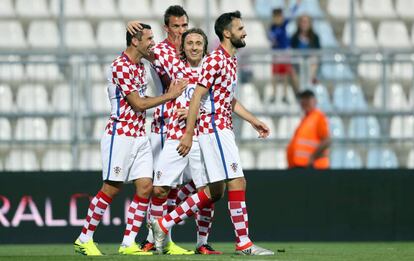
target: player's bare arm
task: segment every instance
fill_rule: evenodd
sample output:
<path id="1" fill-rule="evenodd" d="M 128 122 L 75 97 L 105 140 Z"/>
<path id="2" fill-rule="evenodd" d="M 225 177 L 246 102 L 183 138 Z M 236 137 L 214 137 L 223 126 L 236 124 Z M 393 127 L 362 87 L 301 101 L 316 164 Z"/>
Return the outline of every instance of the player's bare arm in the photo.
<path id="1" fill-rule="evenodd" d="M 259 138 L 265 138 L 269 136 L 270 132 L 270 131 L 267 125 L 258 119 L 250 112 L 235 98 L 234 97 L 232 104 L 232 109 L 234 113 L 235 113 L 244 120 L 245 120 L 251 124 L 256 130 L 259 134 Z"/>
<path id="2" fill-rule="evenodd" d="M 193 136 L 197 118 L 200 106 L 201 98 L 208 93 L 208 89 L 198 84 L 195 89 L 192 97 L 190 103 L 186 124 L 186 131 L 180 140 L 180 143 L 177 148 L 178 153 L 183 157 L 187 155 L 191 149 Z"/>
<path id="3" fill-rule="evenodd" d="M 181 94 L 188 84 L 188 80 L 184 79 L 180 79 L 172 82 L 169 87 L 167 93 L 160 96 L 154 97 L 140 97 L 137 92 L 133 92 L 127 95 L 126 98 L 128 102 L 135 111 L 144 111 L 150 108 L 152 108 L 171 100 L 176 98 L 181 95 Z"/>

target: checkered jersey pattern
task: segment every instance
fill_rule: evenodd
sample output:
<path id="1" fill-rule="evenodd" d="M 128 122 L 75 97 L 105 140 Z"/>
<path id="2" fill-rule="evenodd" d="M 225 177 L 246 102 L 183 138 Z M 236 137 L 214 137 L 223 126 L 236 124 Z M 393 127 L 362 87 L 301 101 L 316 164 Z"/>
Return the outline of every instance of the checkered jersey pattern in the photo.
<path id="1" fill-rule="evenodd" d="M 110 119 L 106 127 L 106 132 L 111 135 L 115 132 L 115 135 L 122 135 L 136 137 L 145 136 L 145 112 L 135 112 L 125 97 L 132 92 L 137 91 L 140 97 L 144 97 L 146 92 L 148 80 L 145 69 L 143 64 L 136 64 L 130 61 L 124 53 L 112 62 L 109 72 L 108 73 L 108 94 L 111 104 L 111 112 Z"/>
<path id="2" fill-rule="evenodd" d="M 199 130 L 199 134 L 208 134 L 214 132 L 213 123 L 213 119 L 217 129 L 221 130 L 226 129 L 233 129 L 232 122 L 232 108 L 231 104 L 233 100 L 235 90 L 237 83 L 237 61 L 236 57 L 232 57 L 220 46 L 207 56 L 203 61 L 198 83 L 199 84 L 209 89 L 209 95 L 202 99 L 200 111 Z"/>
<path id="3" fill-rule="evenodd" d="M 191 67 L 187 62 L 186 66 L 187 74 L 190 78 L 189 79 L 189 83 L 183 93 L 173 101 L 173 107 L 171 111 L 170 119 L 168 125 L 167 139 L 173 139 L 177 140 L 181 138 L 185 132 L 186 128 L 186 119 L 180 120 L 178 119 L 177 109 L 184 108 L 188 109 L 189 107 L 191 98 L 197 84 L 199 73 L 202 67 Z M 198 134 L 198 129 L 196 128 L 194 134 L 196 137 Z"/>
<path id="4" fill-rule="evenodd" d="M 155 59 L 153 64 L 157 73 L 161 78 L 167 76 L 170 80 L 182 78 L 186 78 L 185 73 L 185 65 L 180 58 L 174 46 L 166 39 L 158 44 L 154 47 L 154 53 Z M 162 131 L 163 134 L 167 133 L 167 129 L 168 121 L 173 105 L 172 101 L 167 102 L 163 105 L 158 106 L 155 110 L 153 116 L 153 120 L 151 126 L 151 132 L 161 134 L 161 124 L 165 125 Z M 161 90 L 165 91 L 166 90 L 165 86 L 156 86 Z"/>

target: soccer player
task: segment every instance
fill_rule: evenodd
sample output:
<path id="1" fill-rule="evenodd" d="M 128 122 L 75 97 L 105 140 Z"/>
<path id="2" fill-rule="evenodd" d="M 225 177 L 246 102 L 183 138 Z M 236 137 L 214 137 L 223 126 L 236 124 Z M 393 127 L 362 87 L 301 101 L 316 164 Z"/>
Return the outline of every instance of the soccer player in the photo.
<path id="1" fill-rule="evenodd" d="M 188 29 L 188 16 L 185 10 L 180 6 L 174 5 L 168 7 L 164 14 L 164 29 L 167 33 L 167 38 L 162 41 L 155 46 L 152 62 L 154 70 L 151 71 L 154 81 L 160 94 L 164 93 L 168 81 L 175 79 L 184 78 L 185 74 L 177 69 L 179 64 L 181 63 L 179 51 L 180 47 L 182 34 Z M 150 138 L 154 161 L 154 166 L 156 166 L 161 151 L 164 145 L 167 131 L 167 125 L 172 103 L 168 102 L 157 107 L 153 115 L 153 120 L 151 126 L 151 133 Z M 153 220 L 153 215 L 160 216 L 166 207 L 171 211 L 176 207 L 175 201 L 177 194 L 177 189 L 172 189 L 168 196 L 167 207 L 164 201 L 157 200 L 157 198 L 152 197 L 147 220 Z M 165 248 L 166 252 L 173 255 L 194 254 L 194 251 L 187 250 L 176 245 L 172 240 L 170 230 L 167 240 L 168 242 Z M 152 231 L 150 231 L 146 240 L 142 242 L 141 247 L 144 251 L 148 251 L 154 248 Z M 132 21 L 128 23 L 127 28 L 130 33 L 134 33 L 138 30 L 140 30 L 139 21 Z M 176 187 L 181 184 L 177 181 Z"/>
<path id="2" fill-rule="evenodd" d="M 163 246 L 163 241 L 170 228 L 212 203 L 219 200 L 223 196 L 226 185 L 228 189 L 228 206 L 236 237 L 236 253 L 243 255 L 274 255 L 272 251 L 254 245 L 248 235 L 248 218 L 245 197 L 246 181 L 241 166 L 232 126 L 232 111 L 248 122 L 259 132 L 259 137 L 264 138 L 269 135 L 269 128 L 243 107 L 241 103 L 234 97 L 234 92 L 237 85 L 237 60 L 235 56 L 237 49 L 244 47 L 246 34 L 240 12 L 223 13 L 215 22 L 215 31 L 222 44 L 204 59 L 197 86 L 191 99 L 186 126 L 186 131 L 183 135 L 177 148 L 178 152 L 184 157 L 190 152 L 198 113 L 200 112 L 198 128 L 199 134 L 199 142 L 207 171 L 208 187 L 191 196 L 174 210 L 161 219 L 156 220 L 151 223 L 157 251 L 161 253 Z M 200 111 L 200 102 L 202 106 Z"/>
<path id="3" fill-rule="evenodd" d="M 146 213 L 152 189 L 152 175 L 153 161 L 151 148 L 149 140 L 145 133 L 145 110 L 157 106 L 178 97 L 189 83 L 185 80 L 173 81 L 165 94 L 157 97 L 149 97 L 145 96 L 147 85 L 146 71 L 140 59 L 150 57 L 154 44 L 153 35 L 150 25 L 141 24 L 143 30 L 133 35 L 127 32 L 126 36 L 127 48 L 122 54 L 113 61 L 107 72 L 108 86 L 108 93 L 111 104 L 111 115 L 101 140 L 101 148 L 103 167 L 103 186 L 90 203 L 87 216 L 81 233 L 74 243 L 75 251 L 82 254 L 90 256 L 103 255 L 93 242 L 93 235 L 102 217 L 113 198 L 121 189 L 123 183 L 132 182 L 136 188 L 136 193 L 128 209 L 127 218 L 127 223 L 119 253 L 129 255 L 151 255 L 152 253 L 142 251 L 135 242 L 136 237 Z"/>
<path id="4" fill-rule="evenodd" d="M 198 79 L 201 61 L 203 57 L 207 54 L 207 48 L 208 42 L 207 37 L 201 29 L 194 28 L 185 32 L 182 37 L 181 49 L 183 60 L 182 64 L 176 68 L 181 71 L 187 71 L 190 78 L 186 90 L 176 99 L 173 102 L 172 114 L 169 121 L 166 141 L 163 149 L 159 157 L 159 160 L 155 169 L 153 197 L 160 201 L 166 201 L 168 193 L 173 185 L 183 179 L 183 172 L 187 172 L 185 176 L 192 180 L 196 188 L 200 190 L 204 188 L 207 183 L 204 166 L 202 159 L 197 137 L 197 130 L 195 130 L 193 138 L 194 143 L 189 154 L 184 157 L 180 156 L 176 149 L 182 136 L 185 131 L 186 122 L 185 121 L 187 110 Z M 214 212 L 214 205 L 212 203 L 197 213 L 197 238 L 196 253 L 203 254 L 222 254 L 222 252 L 216 251 L 207 243 L 208 236 Z"/>

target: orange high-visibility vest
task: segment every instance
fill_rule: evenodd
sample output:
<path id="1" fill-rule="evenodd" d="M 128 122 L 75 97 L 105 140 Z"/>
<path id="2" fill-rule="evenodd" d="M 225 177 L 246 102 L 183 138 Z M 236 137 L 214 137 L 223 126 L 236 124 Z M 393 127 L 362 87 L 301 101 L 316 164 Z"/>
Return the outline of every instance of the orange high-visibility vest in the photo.
<path id="1" fill-rule="evenodd" d="M 296 130 L 292 139 L 287 148 L 287 159 L 289 168 L 300 167 L 306 167 L 308 164 L 310 156 L 314 153 L 322 140 L 329 137 L 329 131 L 328 122 L 324 113 L 317 109 L 315 109 L 305 116 Z M 325 169 L 329 168 L 329 161 L 328 152 L 327 150 L 323 152 L 322 156 L 314 161 L 313 167 L 316 169 Z"/>

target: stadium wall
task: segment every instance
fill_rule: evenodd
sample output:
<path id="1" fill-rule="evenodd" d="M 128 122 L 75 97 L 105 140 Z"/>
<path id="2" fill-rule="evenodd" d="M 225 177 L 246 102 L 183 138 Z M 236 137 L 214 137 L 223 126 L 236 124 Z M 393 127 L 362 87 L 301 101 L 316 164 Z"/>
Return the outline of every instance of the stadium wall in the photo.
<path id="1" fill-rule="evenodd" d="M 248 182 L 247 199 L 251 237 L 255 240 L 266 241 L 379 241 L 414 240 L 414 174 L 412 170 L 340 170 L 321 172 L 305 170 L 293 171 L 246 171 Z M 85 216 L 89 199 L 101 186 L 100 172 L 46 173 L 11 173 L 3 172 L 0 176 L 0 243 L 68 243 L 74 241 L 81 229 L 82 220 Z M 124 191 L 113 202 L 109 215 L 105 216 L 95 235 L 96 242 L 121 242 L 124 226 L 124 214 L 133 191 L 132 185 L 126 185 Z M 210 241 L 233 241 L 234 235 L 228 215 L 226 199 L 216 204 L 216 215 L 211 234 Z M 185 225 L 174 228 L 173 238 L 177 241 L 195 241 L 196 237 L 194 220 L 190 219 Z M 143 238 L 146 228 L 142 228 L 139 239 Z"/>

